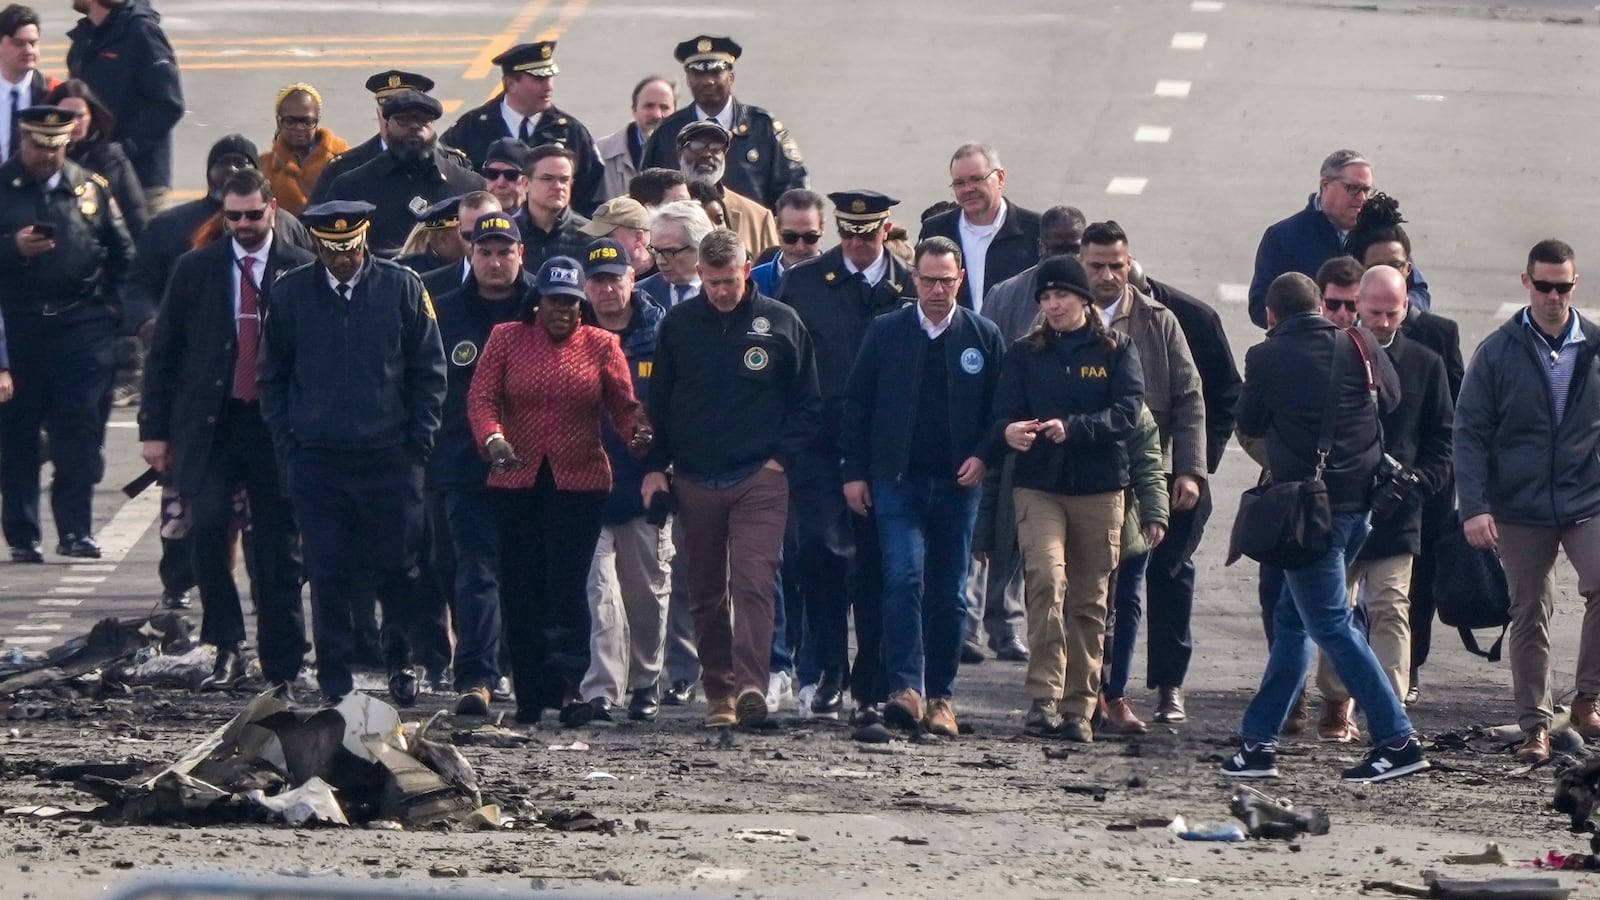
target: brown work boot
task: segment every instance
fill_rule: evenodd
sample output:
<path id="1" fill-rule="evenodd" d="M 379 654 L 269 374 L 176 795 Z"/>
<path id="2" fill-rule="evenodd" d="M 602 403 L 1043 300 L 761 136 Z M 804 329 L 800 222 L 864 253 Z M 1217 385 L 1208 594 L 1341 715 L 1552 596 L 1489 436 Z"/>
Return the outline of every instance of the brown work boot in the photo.
<path id="1" fill-rule="evenodd" d="M 1579 693 L 1572 706 L 1570 716 L 1573 727 L 1586 739 L 1600 738 L 1600 695 Z"/>
<path id="2" fill-rule="evenodd" d="M 1024 724 L 1026 728 L 1052 732 L 1059 728 L 1063 720 L 1061 715 L 1057 708 L 1059 701 L 1055 699 L 1036 699 L 1032 703 L 1026 715 Z"/>
<path id="3" fill-rule="evenodd" d="M 460 693 L 454 707 L 455 714 L 467 716 L 487 716 L 490 711 L 490 703 L 491 699 L 489 690 L 482 686 L 473 686 Z"/>
<path id="4" fill-rule="evenodd" d="M 1178 686 L 1163 686 L 1158 688 L 1159 700 L 1157 708 L 1154 714 L 1154 720 L 1159 723 L 1183 723 L 1187 718 L 1182 688 Z"/>
<path id="5" fill-rule="evenodd" d="M 1321 716 L 1318 725 L 1318 739 L 1324 742 L 1349 743 L 1359 739 L 1359 731 L 1352 718 L 1354 700 L 1339 702 L 1324 700 Z"/>
<path id="6" fill-rule="evenodd" d="M 708 710 L 703 724 L 707 727 L 728 727 L 734 725 L 737 721 L 737 710 L 734 698 L 727 696 L 713 699 L 708 697 Z"/>
<path id="7" fill-rule="evenodd" d="M 1148 726 L 1135 715 L 1126 697 L 1106 698 L 1102 707 L 1104 717 L 1098 729 L 1102 734 L 1117 735 L 1139 735 L 1148 733 Z"/>
<path id="8" fill-rule="evenodd" d="M 903 730 L 914 731 L 924 719 L 925 711 L 922 697 L 916 689 L 904 688 L 891 693 L 884 707 L 883 716 L 889 725 Z"/>
<path id="9" fill-rule="evenodd" d="M 1551 755 L 1549 733 L 1547 726 L 1539 725 L 1525 732 L 1525 741 L 1515 750 L 1514 757 L 1518 762 L 1531 765 L 1545 762 L 1549 760 Z"/>
<path id="10" fill-rule="evenodd" d="M 1306 693 L 1302 691 L 1298 696 L 1282 729 L 1283 733 L 1287 735 L 1297 735 L 1303 733 L 1308 725 L 1309 715 L 1309 705 Z"/>
<path id="11" fill-rule="evenodd" d="M 927 731 L 932 734 L 955 737 L 959 734 L 958 724 L 954 713 L 953 702 L 948 698 L 936 698 L 929 701 L 924 724 Z"/>

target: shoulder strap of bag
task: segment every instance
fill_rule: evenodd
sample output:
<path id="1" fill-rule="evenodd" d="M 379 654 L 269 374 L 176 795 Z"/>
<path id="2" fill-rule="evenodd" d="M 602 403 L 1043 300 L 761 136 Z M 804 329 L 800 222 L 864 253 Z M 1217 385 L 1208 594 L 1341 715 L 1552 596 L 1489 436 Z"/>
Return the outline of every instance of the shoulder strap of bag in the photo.
<path id="1" fill-rule="evenodd" d="M 1324 473 L 1327 457 L 1331 449 L 1335 415 L 1337 409 L 1341 375 L 1340 330 L 1336 330 L 1333 336 L 1333 345 L 1328 386 L 1323 407 L 1317 445 L 1317 461 L 1315 469 L 1315 479 L 1320 481 Z"/>
<path id="2" fill-rule="evenodd" d="M 1457 629 L 1465 648 L 1474 655 L 1484 658 L 1489 662 L 1499 662 L 1502 657 L 1502 648 L 1509 626 L 1503 626 L 1499 635 L 1487 652 L 1482 650 L 1473 630 L 1463 627 Z"/>

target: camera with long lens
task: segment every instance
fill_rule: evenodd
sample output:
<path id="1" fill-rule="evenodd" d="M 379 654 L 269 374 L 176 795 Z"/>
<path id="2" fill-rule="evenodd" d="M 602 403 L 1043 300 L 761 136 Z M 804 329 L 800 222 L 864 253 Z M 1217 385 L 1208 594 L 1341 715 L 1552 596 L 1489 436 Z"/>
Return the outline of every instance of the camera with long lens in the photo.
<path id="1" fill-rule="evenodd" d="M 1404 465 L 1385 452 L 1376 473 L 1370 505 L 1374 517 L 1389 518 L 1411 497 L 1418 491 L 1422 480 L 1416 471 Z"/>

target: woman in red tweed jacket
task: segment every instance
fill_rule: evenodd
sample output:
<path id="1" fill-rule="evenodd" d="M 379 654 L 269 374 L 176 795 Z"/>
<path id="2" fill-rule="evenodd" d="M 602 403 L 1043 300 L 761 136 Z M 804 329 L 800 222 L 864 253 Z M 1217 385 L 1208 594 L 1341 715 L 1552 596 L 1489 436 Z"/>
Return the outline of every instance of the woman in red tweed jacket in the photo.
<path id="1" fill-rule="evenodd" d="M 468 394 L 468 415 L 475 437 L 492 463 L 488 484 L 495 504 L 501 543 L 501 600 L 504 636 L 510 653 L 519 722 L 535 723 L 545 708 L 559 708 L 562 725 L 581 725 L 593 718 L 594 707 L 576 694 L 589 664 L 590 617 L 585 583 L 600 532 L 603 508 L 613 482 L 610 466 L 602 445 L 601 414 L 604 409 L 619 434 L 630 434 L 637 453 L 648 447 L 650 433 L 632 389 L 630 372 L 616 335 L 581 323 L 579 307 L 584 298 L 582 266 L 570 257 L 554 257 L 540 267 L 531 309 L 523 321 L 496 325 L 484 346 Z M 452 348 L 452 360 L 471 349 Z"/>

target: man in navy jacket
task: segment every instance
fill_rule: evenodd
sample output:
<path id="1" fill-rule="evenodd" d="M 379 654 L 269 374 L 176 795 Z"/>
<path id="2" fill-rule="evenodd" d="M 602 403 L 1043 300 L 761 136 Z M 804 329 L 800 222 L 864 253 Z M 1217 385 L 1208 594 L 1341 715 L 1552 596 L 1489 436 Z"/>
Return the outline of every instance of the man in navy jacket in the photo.
<path id="1" fill-rule="evenodd" d="M 961 652 L 965 614 L 964 582 L 985 468 L 986 429 L 1005 346 L 995 324 L 955 304 L 962 276 L 960 248 L 951 240 L 935 237 L 918 244 L 913 275 L 919 302 L 875 319 L 863 340 L 847 386 L 841 436 L 845 500 L 858 516 L 875 509 L 883 560 L 883 656 L 890 694 L 884 713 L 890 723 L 913 731 L 924 724 L 931 733 L 957 735 L 952 698 Z"/>

